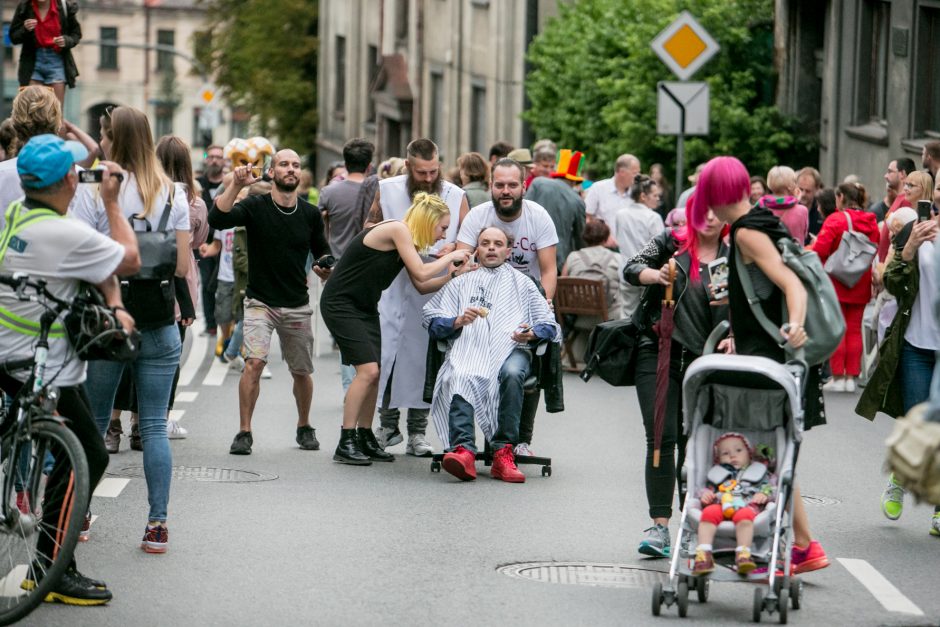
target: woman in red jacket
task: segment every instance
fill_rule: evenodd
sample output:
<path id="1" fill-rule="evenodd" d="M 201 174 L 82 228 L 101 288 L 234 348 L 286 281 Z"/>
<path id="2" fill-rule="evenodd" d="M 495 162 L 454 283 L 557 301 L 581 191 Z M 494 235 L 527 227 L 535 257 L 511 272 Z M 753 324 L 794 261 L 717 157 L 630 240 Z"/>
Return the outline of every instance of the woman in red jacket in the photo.
<path id="1" fill-rule="evenodd" d="M 848 287 L 835 278 L 831 279 L 838 297 L 846 324 L 846 332 L 841 344 L 832 356 L 830 362 L 833 378 L 824 386 L 825 390 L 840 392 L 855 392 L 855 379 L 860 373 L 862 350 L 862 322 L 865 307 L 871 298 L 871 272 L 870 268 L 854 286 Z M 877 246 L 878 232 L 876 217 L 860 208 L 867 205 L 867 196 L 863 186 L 856 183 L 843 183 L 836 190 L 836 211 L 827 216 L 812 248 L 824 263 L 839 247 L 843 235 L 849 227 L 847 216 L 851 221 L 852 230 L 864 234 Z"/>

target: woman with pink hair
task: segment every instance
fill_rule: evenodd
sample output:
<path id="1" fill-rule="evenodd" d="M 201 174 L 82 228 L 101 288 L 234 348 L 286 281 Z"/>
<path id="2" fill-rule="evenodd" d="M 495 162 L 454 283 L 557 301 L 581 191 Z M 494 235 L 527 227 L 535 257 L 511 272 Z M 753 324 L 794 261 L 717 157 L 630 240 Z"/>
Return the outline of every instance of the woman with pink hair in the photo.
<path id="1" fill-rule="evenodd" d="M 804 323 L 807 304 L 807 293 L 797 275 L 785 265 L 776 244 L 780 238 L 791 237 L 788 230 L 770 210 L 750 203 L 750 179 L 747 169 L 737 158 L 722 155 L 709 161 L 700 173 L 693 201 L 687 209 L 689 227 L 697 231 L 705 230 L 709 211 L 731 227 L 729 270 L 729 308 L 736 353 L 766 357 L 782 363 L 787 358 L 779 340 L 785 340 L 795 349 L 804 345 L 807 339 Z M 808 518 L 797 487 L 794 493 L 794 545 L 792 551 L 793 574 L 798 574 L 826 567 L 830 563 L 820 544 L 811 537 Z M 811 367 L 807 376 L 804 426 L 806 430 L 825 423 L 819 367 Z M 771 337 L 758 322 L 745 295 L 737 267 L 738 255 L 743 262 L 760 302 L 756 304 L 779 328 L 780 337 Z"/>

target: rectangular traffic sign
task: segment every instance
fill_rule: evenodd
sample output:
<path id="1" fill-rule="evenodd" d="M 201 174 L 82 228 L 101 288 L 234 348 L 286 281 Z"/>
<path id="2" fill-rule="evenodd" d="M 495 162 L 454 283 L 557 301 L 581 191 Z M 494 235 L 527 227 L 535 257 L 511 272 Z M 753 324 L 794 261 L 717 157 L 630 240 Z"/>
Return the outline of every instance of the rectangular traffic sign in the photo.
<path id="1" fill-rule="evenodd" d="M 709 135 L 710 98 L 709 85 L 705 82 L 663 82 L 658 83 L 657 133 L 665 135 Z"/>

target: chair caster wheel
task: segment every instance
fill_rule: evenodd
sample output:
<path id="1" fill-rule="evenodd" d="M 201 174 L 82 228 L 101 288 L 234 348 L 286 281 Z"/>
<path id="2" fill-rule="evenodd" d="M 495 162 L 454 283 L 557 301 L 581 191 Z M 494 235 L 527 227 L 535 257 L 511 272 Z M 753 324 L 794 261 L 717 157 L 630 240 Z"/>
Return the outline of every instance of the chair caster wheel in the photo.
<path id="1" fill-rule="evenodd" d="M 436 461 L 432 461 L 430 467 L 431 472 L 434 473 L 439 473 L 441 470 L 441 463 Z"/>
<path id="2" fill-rule="evenodd" d="M 547 465 L 542 467 L 541 472 L 542 476 L 545 477 L 550 477 L 552 474 L 552 467 Z"/>

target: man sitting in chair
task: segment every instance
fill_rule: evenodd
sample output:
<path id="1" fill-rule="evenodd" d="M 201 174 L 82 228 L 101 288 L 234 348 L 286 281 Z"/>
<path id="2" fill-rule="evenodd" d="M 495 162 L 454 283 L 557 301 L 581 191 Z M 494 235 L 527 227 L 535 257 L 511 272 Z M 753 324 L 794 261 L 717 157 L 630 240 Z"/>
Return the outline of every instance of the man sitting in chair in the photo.
<path id="1" fill-rule="evenodd" d="M 494 452 L 491 477 L 509 482 L 524 483 L 525 475 L 516 467 L 513 449 L 518 440 L 520 416 L 523 402 L 523 386 L 530 373 L 532 361 L 531 342 L 546 341 L 561 342 L 561 332 L 546 301 L 532 280 L 505 262 L 513 247 L 513 238 L 498 227 L 486 227 L 478 236 L 476 254 L 481 267 L 475 271 L 463 274 L 446 284 L 423 308 L 424 325 L 433 339 L 449 341 L 445 359 L 435 383 L 430 416 L 447 451 L 441 464 L 446 471 L 464 481 L 476 479 L 474 416 Z"/>

